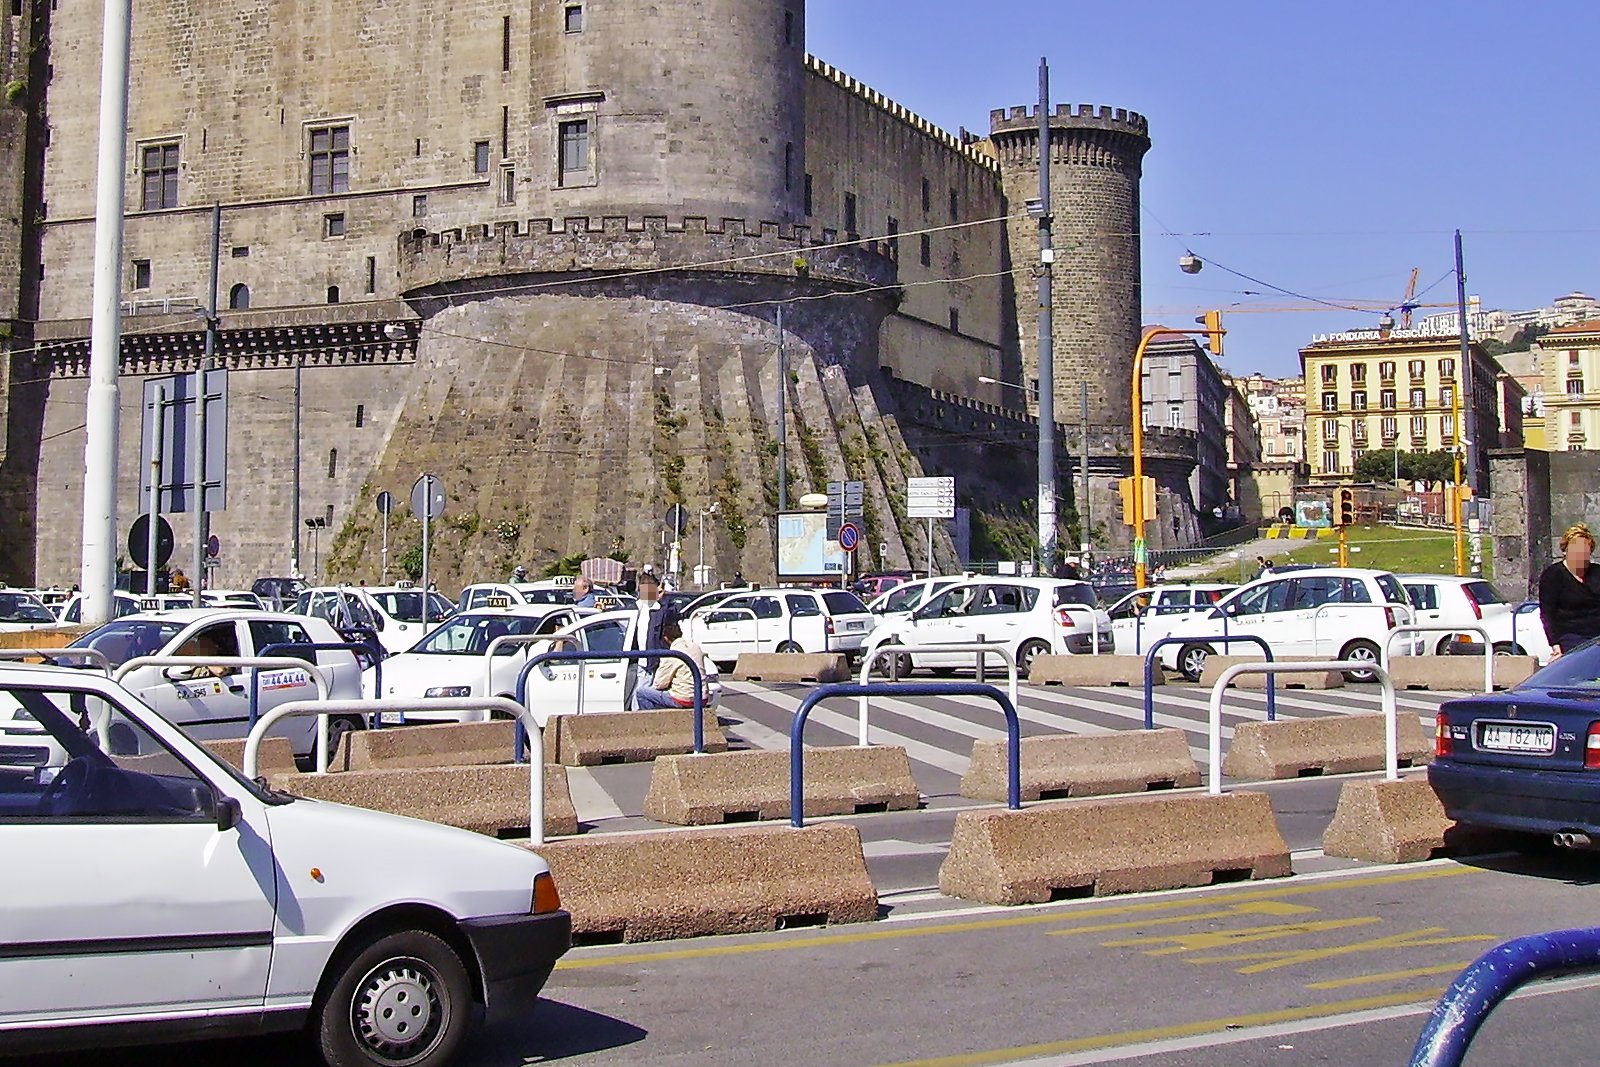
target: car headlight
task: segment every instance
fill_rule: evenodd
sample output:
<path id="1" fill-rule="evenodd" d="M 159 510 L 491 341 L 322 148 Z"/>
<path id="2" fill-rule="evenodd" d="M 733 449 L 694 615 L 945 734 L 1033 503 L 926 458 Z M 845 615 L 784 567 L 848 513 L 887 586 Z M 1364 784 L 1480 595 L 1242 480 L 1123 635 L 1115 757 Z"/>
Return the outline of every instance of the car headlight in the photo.
<path id="1" fill-rule="evenodd" d="M 426 689 L 424 698 L 448 698 L 467 697 L 472 695 L 470 686 L 446 686 Z"/>

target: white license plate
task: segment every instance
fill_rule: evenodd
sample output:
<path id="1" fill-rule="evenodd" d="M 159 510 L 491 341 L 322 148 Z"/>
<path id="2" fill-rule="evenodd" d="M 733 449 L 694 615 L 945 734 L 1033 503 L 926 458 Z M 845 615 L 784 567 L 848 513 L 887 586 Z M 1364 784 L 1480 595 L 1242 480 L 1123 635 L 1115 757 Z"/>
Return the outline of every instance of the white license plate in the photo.
<path id="1" fill-rule="evenodd" d="M 846 623 L 846 631 L 859 631 L 864 630 L 866 625 L 864 621 L 852 621 Z"/>
<path id="2" fill-rule="evenodd" d="M 383 712 L 380 717 L 381 723 L 385 725 L 403 725 L 405 722 L 404 712 Z"/>
<path id="3" fill-rule="evenodd" d="M 1495 723 L 1479 723 L 1478 747 L 1483 750 L 1508 752 L 1549 753 L 1554 751 L 1555 732 L 1553 726 L 1537 724 Z"/>

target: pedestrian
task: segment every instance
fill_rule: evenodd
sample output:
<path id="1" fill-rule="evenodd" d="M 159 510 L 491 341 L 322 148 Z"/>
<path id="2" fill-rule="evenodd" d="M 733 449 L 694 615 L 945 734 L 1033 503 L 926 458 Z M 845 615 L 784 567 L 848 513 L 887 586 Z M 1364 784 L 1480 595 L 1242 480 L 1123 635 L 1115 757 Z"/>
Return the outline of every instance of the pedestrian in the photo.
<path id="1" fill-rule="evenodd" d="M 169 582 L 171 591 L 175 593 L 180 593 L 189 591 L 191 587 L 189 580 L 181 569 L 175 569 L 172 573 Z"/>
<path id="2" fill-rule="evenodd" d="M 1554 659 L 1600 634 L 1600 569 L 1592 565 L 1591 558 L 1597 542 L 1586 523 L 1577 523 L 1566 529 L 1559 542 L 1562 558 L 1552 563 L 1542 572 L 1539 582 L 1539 603 L 1545 633 Z"/>
<path id="3" fill-rule="evenodd" d="M 594 590 L 593 582 L 586 576 L 580 575 L 575 578 L 572 589 L 574 606 L 582 608 L 598 608 L 598 596 Z"/>
<path id="4" fill-rule="evenodd" d="M 514 583 L 523 583 L 527 581 L 527 569 L 522 565 L 518 564 L 513 569 L 509 578 L 509 582 Z"/>
<path id="5" fill-rule="evenodd" d="M 1261 578 L 1272 575 L 1275 572 L 1271 561 L 1264 556 L 1258 556 L 1256 578 Z"/>
<path id="6" fill-rule="evenodd" d="M 695 677 L 687 663 L 675 657 L 663 657 L 649 686 L 640 686 L 635 692 L 635 707 L 640 710 L 693 707 L 696 687 Z M 680 621 L 676 612 L 662 610 L 661 634 L 671 649 L 682 653 L 702 668 L 702 680 L 704 675 L 705 654 L 699 646 L 683 635 Z"/>
<path id="7" fill-rule="evenodd" d="M 666 615 L 659 602 L 661 584 L 653 568 L 647 566 L 636 576 L 637 596 L 636 618 L 630 647 L 642 651 L 652 651 L 669 647 L 661 633 L 661 624 Z M 642 688 L 649 687 L 660 662 L 659 658 L 647 658 L 637 662 L 637 687 Z"/>

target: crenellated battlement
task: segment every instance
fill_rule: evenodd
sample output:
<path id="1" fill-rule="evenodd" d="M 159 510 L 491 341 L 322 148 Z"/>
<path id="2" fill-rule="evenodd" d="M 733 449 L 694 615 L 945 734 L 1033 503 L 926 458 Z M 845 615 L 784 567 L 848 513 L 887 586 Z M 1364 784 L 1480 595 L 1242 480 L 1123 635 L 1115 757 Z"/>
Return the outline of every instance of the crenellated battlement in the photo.
<path id="1" fill-rule="evenodd" d="M 1051 128 L 1109 130 L 1144 138 L 1149 136 L 1148 121 L 1142 114 L 1122 108 L 1084 104 L 1064 104 L 1058 104 L 1050 119 Z M 1028 131 L 1037 132 L 1040 108 L 1036 105 L 991 110 L 991 134 L 1006 134 Z"/>
<path id="2" fill-rule="evenodd" d="M 806 58 L 806 71 L 828 80 L 870 104 L 877 107 L 916 130 L 990 171 L 998 171 L 998 162 L 974 142 L 967 141 L 941 128 L 878 91 L 814 56 L 808 54 Z"/>
<path id="3" fill-rule="evenodd" d="M 414 229 L 398 238 L 403 291 L 472 278 L 515 273 L 578 274 L 682 269 L 811 278 L 848 286 L 871 287 L 894 285 L 898 272 L 890 243 L 876 240 L 845 241 L 837 230 L 732 218 L 645 216 L 575 217 L 499 221 L 437 231 Z"/>

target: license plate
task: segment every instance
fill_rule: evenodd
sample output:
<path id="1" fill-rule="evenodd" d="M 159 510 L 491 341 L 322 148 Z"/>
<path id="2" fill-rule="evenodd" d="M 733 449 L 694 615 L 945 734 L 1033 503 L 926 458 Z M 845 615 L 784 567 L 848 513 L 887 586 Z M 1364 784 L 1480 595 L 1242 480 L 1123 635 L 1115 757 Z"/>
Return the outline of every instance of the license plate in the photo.
<path id="1" fill-rule="evenodd" d="M 859 631 L 864 630 L 866 625 L 864 621 L 852 621 L 846 623 L 846 631 Z"/>
<path id="2" fill-rule="evenodd" d="M 400 712 L 383 712 L 380 717 L 381 723 L 385 725 L 404 725 L 405 721 L 404 713 Z"/>
<path id="3" fill-rule="evenodd" d="M 1555 731 L 1552 725 L 1507 723 L 1479 723 L 1478 748 L 1490 751 L 1535 753 L 1549 753 L 1554 751 Z"/>

